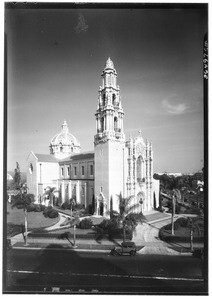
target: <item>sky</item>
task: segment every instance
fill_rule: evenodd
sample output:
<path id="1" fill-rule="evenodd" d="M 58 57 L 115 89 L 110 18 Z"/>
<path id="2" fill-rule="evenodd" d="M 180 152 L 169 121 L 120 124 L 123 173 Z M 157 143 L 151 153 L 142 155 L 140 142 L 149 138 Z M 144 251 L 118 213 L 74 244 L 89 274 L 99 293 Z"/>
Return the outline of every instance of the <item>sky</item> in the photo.
<path id="1" fill-rule="evenodd" d="M 7 170 L 13 171 L 18 161 L 22 172 L 26 171 L 26 159 L 30 152 L 48 154 L 50 141 L 53 136 L 61 131 L 61 125 L 66 119 L 70 131 L 81 143 L 82 151 L 91 151 L 95 148 L 93 143 L 96 130 L 95 113 L 97 106 L 99 85 L 101 85 L 101 74 L 108 56 L 112 59 L 117 72 L 124 114 L 124 130 L 127 140 L 130 135 L 136 137 L 141 129 L 143 138 L 152 141 L 154 154 L 154 172 L 195 172 L 201 169 L 204 163 L 204 129 L 203 106 L 203 41 L 207 28 L 207 11 L 201 7 L 191 8 L 171 6 L 169 9 L 143 6 L 127 8 L 94 8 L 90 5 L 87 9 L 82 7 L 61 9 L 36 8 L 30 9 L 5 9 L 5 31 L 7 35 L 7 87 L 8 91 L 7 108 Z"/>

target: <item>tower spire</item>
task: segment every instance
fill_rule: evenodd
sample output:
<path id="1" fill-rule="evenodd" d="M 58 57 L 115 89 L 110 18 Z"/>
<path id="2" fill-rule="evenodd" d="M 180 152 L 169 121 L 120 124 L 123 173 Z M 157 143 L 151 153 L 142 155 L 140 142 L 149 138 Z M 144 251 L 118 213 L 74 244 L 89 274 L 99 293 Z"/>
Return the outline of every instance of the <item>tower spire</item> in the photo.
<path id="1" fill-rule="evenodd" d="M 105 69 L 114 69 L 114 65 L 111 59 L 109 58 L 111 57 L 109 57 L 106 62 Z"/>
<path id="2" fill-rule="evenodd" d="M 123 130 L 123 119 L 124 113 L 121 104 L 120 90 L 117 84 L 117 74 L 112 61 L 109 56 L 106 62 L 105 67 L 102 73 L 102 86 L 100 86 L 99 91 L 98 105 L 97 110 L 95 115 L 97 124 L 97 133 L 95 137 L 95 144 L 106 138 L 106 140 L 115 139 L 113 140 L 124 141 L 125 137 Z"/>

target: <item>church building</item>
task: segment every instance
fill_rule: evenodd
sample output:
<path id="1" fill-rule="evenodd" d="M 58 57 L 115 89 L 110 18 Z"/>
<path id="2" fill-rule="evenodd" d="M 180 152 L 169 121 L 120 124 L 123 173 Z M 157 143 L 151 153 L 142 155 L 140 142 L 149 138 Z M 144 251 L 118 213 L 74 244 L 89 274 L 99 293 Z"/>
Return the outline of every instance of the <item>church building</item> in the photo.
<path id="1" fill-rule="evenodd" d="M 73 198 L 79 203 L 87 207 L 95 203 L 95 214 L 100 215 L 104 215 L 111 209 L 118 211 L 118 201 L 120 193 L 125 197 L 132 196 L 132 204 L 137 204 L 135 212 L 147 212 L 159 207 L 159 182 L 153 179 L 153 156 L 152 143 L 143 139 L 140 132 L 136 138 L 130 138 L 127 142 L 124 131 L 124 111 L 122 107 L 120 92 L 120 88 L 117 82 L 117 74 L 112 61 L 109 57 L 101 75 L 102 80 L 98 95 L 98 106 L 95 114 L 96 120 L 96 133 L 94 136 L 94 151 L 90 152 L 82 152 L 79 141 L 75 137 L 69 130 L 68 124 L 64 121 L 61 132 L 56 135 L 51 139 L 49 147 L 51 151 L 49 155 L 36 154 L 31 151 L 28 157 L 27 162 L 28 167 L 27 174 L 27 184 L 29 188 L 29 192 L 34 194 L 38 202 L 47 187 L 55 187 L 59 192 L 62 203 L 68 201 Z"/>

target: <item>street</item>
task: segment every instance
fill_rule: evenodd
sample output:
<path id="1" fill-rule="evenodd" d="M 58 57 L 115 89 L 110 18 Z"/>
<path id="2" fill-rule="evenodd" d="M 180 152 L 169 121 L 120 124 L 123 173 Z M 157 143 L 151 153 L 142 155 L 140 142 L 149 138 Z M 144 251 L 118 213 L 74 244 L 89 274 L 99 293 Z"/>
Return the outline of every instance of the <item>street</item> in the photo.
<path id="1" fill-rule="evenodd" d="M 5 279 L 3 292 L 16 293 L 14 292 L 31 293 L 37 293 L 54 291 L 68 293 L 123 293 L 130 294 L 137 293 L 150 294 L 154 293 L 203 294 L 207 291 L 203 277 L 203 263 L 200 259 L 189 256 L 139 255 L 133 257 L 123 256 L 116 257 L 110 256 L 109 253 L 102 253 L 82 252 L 66 250 L 61 247 L 60 249 L 52 249 L 52 246 L 40 250 L 18 249 L 12 249 L 7 252 L 7 263 L 5 266 Z"/>

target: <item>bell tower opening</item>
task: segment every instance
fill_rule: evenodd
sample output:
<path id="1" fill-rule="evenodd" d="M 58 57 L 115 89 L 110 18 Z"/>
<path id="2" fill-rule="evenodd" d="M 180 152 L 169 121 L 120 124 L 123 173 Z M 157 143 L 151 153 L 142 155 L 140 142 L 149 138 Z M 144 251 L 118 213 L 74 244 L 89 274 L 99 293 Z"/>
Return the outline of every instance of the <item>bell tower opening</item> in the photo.
<path id="1" fill-rule="evenodd" d="M 104 93 L 103 95 L 103 106 L 107 105 L 106 104 L 106 97 Z"/>
<path id="2" fill-rule="evenodd" d="M 112 96 L 112 101 L 113 107 L 115 105 L 116 97 L 116 95 L 114 93 Z"/>
<path id="3" fill-rule="evenodd" d="M 114 117 L 114 131 L 117 132 L 118 130 L 118 121 L 117 117 Z"/>
<path id="4" fill-rule="evenodd" d="M 104 130 L 104 117 L 102 117 L 101 120 L 101 132 L 105 131 Z"/>

